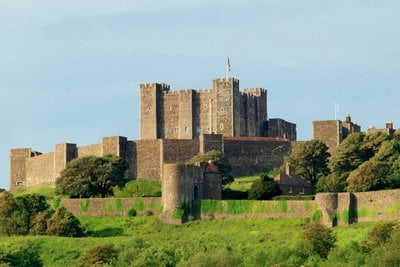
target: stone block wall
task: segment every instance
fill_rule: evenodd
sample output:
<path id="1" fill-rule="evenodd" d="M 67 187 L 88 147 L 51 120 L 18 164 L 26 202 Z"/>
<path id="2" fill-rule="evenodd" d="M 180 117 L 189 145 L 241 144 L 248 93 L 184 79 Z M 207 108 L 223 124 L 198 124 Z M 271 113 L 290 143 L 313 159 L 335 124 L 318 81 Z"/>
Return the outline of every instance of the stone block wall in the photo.
<path id="1" fill-rule="evenodd" d="M 138 215 L 146 215 L 149 211 L 155 215 L 160 215 L 162 211 L 161 198 L 90 198 L 86 199 L 62 199 L 60 204 L 76 216 L 127 216 L 129 209 L 135 209 Z"/>
<path id="2" fill-rule="evenodd" d="M 55 184 L 55 152 L 49 153 L 26 159 L 26 171 L 25 175 L 26 179 L 26 187 L 29 187 L 47 183 L 51 184 Z"/>
<path id="3" fill-rule="evenodd" d="M 333 149 L 335 148 L 341 143 L 342 139 L 342 129 L 341 122 L 338 120 L 328 120 L 326 121 L 314 121 L 313 124 L 313 139 L 323 141 L 329 147 L 329 151 L 332 153 Z"/>
<path id="4" fill-rule="evenodd" d="M 102 154 L 102 149 L 101 144 L 93 144 L 95 145 L 90 145 L 77 147 L 77 157 L 95 156 L 100 157 Z"/>
<path id="5" fill-rule="evenodd" d="M 257 173 L 262 171 L 262 167 L 266 164 L 271 167 L 278 167 L 282 165 L 284 156 L 289 155 L 291 150 L 291 141 L 271 138 L 253 137 L 224 137 L 224 154 L 228 157 L 233 169 L 232 174 L 235 176 L 252 173 Z"/>
<path id="6" fill-rule="evenodd" d="M 364 222 L 377 221 L 400 220 L 400 189 L 395 189 L 393 190 L 387 190 L 366 192 L 348 193 L 322 193 L 316 195 L 316 201 L 319 209 L 322 215 L 322 223 L 327 226 L 345 225 L 353 223 Z"/>
<path id="7" fill-rule="evenodd" d="M 26 160 L 31 157 L 31 153 L 32 153 L 30 148 L 25 148 L 23 149 L 11 149 L 10 154 L 10 190 L 12 191 L 16 191 L 22 189 L 26 186 Z"/>

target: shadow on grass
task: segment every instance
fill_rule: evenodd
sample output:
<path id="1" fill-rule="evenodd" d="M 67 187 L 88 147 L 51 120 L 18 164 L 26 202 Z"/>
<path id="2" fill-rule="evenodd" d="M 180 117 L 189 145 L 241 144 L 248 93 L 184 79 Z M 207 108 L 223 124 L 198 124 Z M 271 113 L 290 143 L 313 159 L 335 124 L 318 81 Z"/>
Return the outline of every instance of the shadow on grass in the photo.
<path id="1" fill-rule="evenodd" d="M 92 237 L 109 237 L 122 236 L 124 232 L 123 228 L 117 227 L 112 227 L 108 228 L 105 228 L 100 230 L 94 231 L 89 232 L 88 235 Z"/>

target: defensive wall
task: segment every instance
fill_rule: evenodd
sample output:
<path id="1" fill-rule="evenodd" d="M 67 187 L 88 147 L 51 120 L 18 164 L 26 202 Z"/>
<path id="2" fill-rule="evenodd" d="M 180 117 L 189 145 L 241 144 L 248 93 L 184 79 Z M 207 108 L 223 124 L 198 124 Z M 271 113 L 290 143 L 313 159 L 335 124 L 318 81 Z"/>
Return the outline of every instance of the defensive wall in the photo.
<path id="1" fill-rule="evenodd" d="M 227 155 L 233 167 L 233 175 L 239 175 L 249 173 L 260 172 L 265 164 L 274 167 L 280 166 L 283 162 L 283 158 L 291 152 L 291 141 L 280 138 L 240 137 L 224 137 L 219 134 L 206 134 L 194 139 L 168 139 L 138 140 L 132 141 L 120 136 L 104 137 L 101 143 L 79 147 L 75 144 L 56 144 L 54 151 L 44 154 L 36 152 L 29 148 L 17 149 L 12 149 L 10 153 L 10 173 L 11 191 L 43 184 L 54 184 L 61 171 L 66 167 L 67 163 L 73 159 L 85 156 L 102 156 L 110 154 L 125 158 L 129 164 L 129 168 L 125 174 L 127 179 L 147 179 L 162 180 L 163 174 L 163 165 L 167 163 L 185 163 L 198 154 L 213 150 L 221 150 Z"/>
<path id="2" fill-rule="evenodd" d="M 385 221 L 400 220 L 400 189 L 379 191 L 352 193 L 323 193 L 317 194 L 315 200 L 284 200 L 268 201 L 246 200 L 211 200 L 205 199 L 195 202 L 192 209 L 198 219 L 216 219 L 253 218 L 309 218 L 313 221 L 318 221 L 328 227 L 341 226 L 362 222 Z M 78 216 L 105 216 L 126 215 L 130 208 L 137 210 L 139 215 L 152 214 L 165 218 L 166 212 L 170 217 L 173 209 L 163 206 L 171 202 L 175 208 L 180 205 L 180 194 L 176 193 L 176 199 L 146 198 L 72 199 L 62 199 L 60 204 Z M 176 172 L 183 171 L 178 169 L 172 170 Z M 185 201 L 192 201 L 189 198 Z M 181 188 L 185 188 L 184 184 Z"/>

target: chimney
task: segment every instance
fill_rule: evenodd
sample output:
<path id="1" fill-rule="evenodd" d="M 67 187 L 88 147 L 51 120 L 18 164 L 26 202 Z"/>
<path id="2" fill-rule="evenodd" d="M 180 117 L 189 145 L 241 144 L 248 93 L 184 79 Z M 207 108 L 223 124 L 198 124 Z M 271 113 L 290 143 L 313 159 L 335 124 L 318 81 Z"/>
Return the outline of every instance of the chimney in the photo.
<path id="1" fill-rule="evenodd" d="M 393 122 L 392 121 L 388 121 L 386 124 L 386 129 L 393 129 Z"/>
<path id="2" fill-rule="evenodd" d="M 289 176 L 291 176 L 292 175 L 291 168 L 290 164 L 287 162 L 285 168 L 285 174 Z"/>
<path id="3" fill-rule="evenodd" d="M 348 113 L 346 117 L 346 122 L 349 123 L 351 122 L 351 115 Z"/>

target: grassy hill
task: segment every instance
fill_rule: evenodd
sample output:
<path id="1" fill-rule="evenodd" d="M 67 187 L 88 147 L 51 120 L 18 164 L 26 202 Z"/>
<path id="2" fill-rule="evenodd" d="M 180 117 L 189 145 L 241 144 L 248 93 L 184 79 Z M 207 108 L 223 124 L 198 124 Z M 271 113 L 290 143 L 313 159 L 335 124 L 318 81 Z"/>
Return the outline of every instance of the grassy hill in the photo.
<path id="1" fill-rule="evenodd" d="M 0 245 L 15 248 L 26 245 L 39 252 L 41 258 L 46 266 L 75 266 L 80 255 L 87 249 L 100 244 L 114 244 L 120 251 L 120 266 L 124 266 L 124 260 L 131 262 L 132 266 L 174 266 L 179 262 L 184 266 L 183 262 L 191 262 L 191 266 L 203 266 L 199 262 L 206 262 L 211 259 L 220 258 L 221 264 L 232 259 L 237 263 L 241 263 L 247 266 L 268 266 L 278 263 L 285 263 L 289 266 L 294 266 L 298 260 L 293 253 L 293 249 L 299 241 L 306 220 L 302 219 L 247 219 L 196 221 L 181 225 L 166 225 L 154 217 L 82 217 L 81 221 L 89 231 L 90 237 L 80 238 L 71 238 L 43 236 L 0 237 Z M 377 223 L 365 223 L 350 226 L 334 228 L 334 232 L 337 238 L 337 249 L 345 250 L 347 245 L 355 241 L 363 241 L 368 231 Z"/>
<path id="2" fill-rule="evenodd" d="M 56 195 L 55 190 L 56 192 L 56 190 L 55 186 L 44 184 L 46 185 L 41 185 L 23 190 L 18 192 L 14 193 L 15 196 L 18 196 L 30 194 L 39 194 L 44 196 L 48 199 L 53 199 Z"/>

